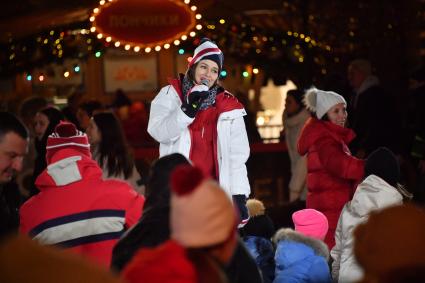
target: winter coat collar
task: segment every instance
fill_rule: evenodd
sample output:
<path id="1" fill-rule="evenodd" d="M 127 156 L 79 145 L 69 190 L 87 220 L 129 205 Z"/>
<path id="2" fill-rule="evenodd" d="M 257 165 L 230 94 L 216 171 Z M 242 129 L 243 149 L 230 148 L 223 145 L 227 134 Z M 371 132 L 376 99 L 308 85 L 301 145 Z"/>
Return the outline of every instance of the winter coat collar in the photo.
<path id="1" fill-rule="evenodd" d="M 358 94 L 362 93 L 369 88 L 375 86 L 379 85 L 379 80 L 376 76 L 372 76 L 372 75 L 366 78 L 360 86 L 359 89 L 357 89 L 356 93 Z"/>
<path id="2" fill-rule="evenodd" d="M 51 163 L 48 166 L 37 178 L 35 184 L 41 191 L 54 187 L 66 186 L 67 185 L 78 182 L 83 179 L 91 179 L 89 178 L 101 179 L 102 174 L 101 170 L 95 161 L 84 155 L 83 155 L 78 151 L 71 148 L 67 148 L 59 151 L 53 155 Z"/>
<path id="3" fill-rule="evenodd" d="M 273 242 L 277 245 L 279 241 L 291 241 L 301 243 L 306 245 L 312 248 L 316 254 L 323 257 L 328 261 L 329 255 L 329 250 L 327 246 L 324 242 L 314 238 L 308 237 L 289 228 L 282 228 L 276 232 L 273 238 Z"/>
<path id="4" fill-rule="evenodd" d="M 219 113 L 228 112 L 237 109 L 242 109 L 244 108 L 242 104 L 230 93 L 220 86 L 217 92 L 216 103 Z M 180 75 L 180 79 L 174 78 L 169 78 L 168 81 L 170 85 L 174 88 L 180 98 L 181 101 L 183 101 L 183 94 L 181 88 L 182 84 L 181 83 L 181 77 Z"/>
<path id="5" fill-rule="evenodd" d="M 398 190 L 387 183 L 382 179 L 375 175 L 370 175 L 361 183 L 360 183 L 353 197 L 352 201 L 348 203 L 347 208 L 350 212 L 360 217 L 366 216 L 370 211 L 386 207 L 390 205 L 401 204 L 403 200 L 402 195 L 398 191 Z"/>
<path id="6" fill-rule="evenodd" d="M 324 137 L 327 134 L 334 138 L 337 141 L 341 141 L 348 145 L 355 137 L 355 133 L 351 129 L 340 126 L 332 123 L 332 122 L 320 120 L 314 117 L 310 117 L 307 121 L 302 131 L 298 144 L 299 153 L 302 155 L 306 154 L 310 147 L 315 144 L 317 140 Z"/>

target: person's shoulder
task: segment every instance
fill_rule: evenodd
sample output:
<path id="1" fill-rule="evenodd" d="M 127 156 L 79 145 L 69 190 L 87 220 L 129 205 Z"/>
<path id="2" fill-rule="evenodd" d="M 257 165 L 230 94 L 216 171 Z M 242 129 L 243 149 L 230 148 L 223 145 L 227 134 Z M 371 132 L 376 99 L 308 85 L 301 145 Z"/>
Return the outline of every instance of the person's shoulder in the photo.
<path id="1" fill-rule="evenodd" d="M 133 194 L 133 193 L 137 194 L 131 186 L 126 181 L 119 179 L 104 179 L 106 180 L 102 180 L 100 185 L 104 191 L 113 194 L 123 194 L 121 193 L 128 194 L 128 193 Z"/>
<path id="2" fill-rule="evenodd" d="M 234 110 L 243 110 L 243 112 L 245 112 L 244 107 L 233 94 L 225 90 L 224 90 L 218 94 L 216 98 L 216 106 L 220 113 L 221 112 L 226 112 Z"/>

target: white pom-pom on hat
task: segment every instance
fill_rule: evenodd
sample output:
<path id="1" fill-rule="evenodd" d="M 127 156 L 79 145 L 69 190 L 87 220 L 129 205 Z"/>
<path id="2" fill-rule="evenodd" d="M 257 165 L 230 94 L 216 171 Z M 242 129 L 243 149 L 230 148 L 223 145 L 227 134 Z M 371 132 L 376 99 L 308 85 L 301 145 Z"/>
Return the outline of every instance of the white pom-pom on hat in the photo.
<path id="1" fill-rule="evenodd" d="M 334 106 L 341 103 L 347 105 L 345 99 L 340 95 L 334 92 L 330 91 L 326 91 L 320 90 L 314 87 L 307 90 L 303 100 L 306 108 L 312 112 L 315 112 L 318 119 L 320 119 Z"/>

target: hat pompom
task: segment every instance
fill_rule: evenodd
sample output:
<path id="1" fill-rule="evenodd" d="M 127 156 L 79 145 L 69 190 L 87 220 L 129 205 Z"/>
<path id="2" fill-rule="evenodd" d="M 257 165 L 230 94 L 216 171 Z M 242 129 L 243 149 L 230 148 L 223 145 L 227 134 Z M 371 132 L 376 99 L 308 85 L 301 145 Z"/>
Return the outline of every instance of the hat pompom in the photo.
<path id="1" fill-rule="evenodd" d="M 265 213 L 265 208 L 264 204 L 260 200 L 254 199 L 248 199 L 246 205 L 248 209 L 249 215 L 250 216 L 254 217 L 255 216 L 264 215 Z"/>
<path id="2" fill-rule="evenodd" d="M 200 45 L 208 41 L 212 42 L 209 38 L 205 37 L 203 38 L 202 38 L 199 44 Z"/>
<path id="3" fill-rule="evenodd" d="M 68 122 L 62 121 L 56 126 L 55 131 L 59 137 L 69 137 L 76 136 L 78 132 L 74 124 Z"/>
<path id="4" fill-rule="evenodd" d="M 303 101 L 307 109 L 313 112 L 316 112 L 317 98 L 317 88 L 313 87 L 309 89 L 305 93 Z"/>
<path id="5" fill-rule="evenodd" d="M 180 165 L 174 169 L 171 175 L 171 189 L 179 196 L 183 195 L 188 194 L 194 190 L 205 178 L 203 172 L 199 168 L 188 165 Z"/>

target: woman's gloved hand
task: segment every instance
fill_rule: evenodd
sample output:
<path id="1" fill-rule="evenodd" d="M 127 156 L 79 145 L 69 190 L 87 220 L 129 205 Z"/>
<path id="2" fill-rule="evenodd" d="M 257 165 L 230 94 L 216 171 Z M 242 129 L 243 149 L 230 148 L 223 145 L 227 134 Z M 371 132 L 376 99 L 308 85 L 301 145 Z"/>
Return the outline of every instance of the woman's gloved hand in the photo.
<path id="1" fill-rule="evenodd" d="M 182 111 L 188 116 L 192 118 L 194 118 L 199 109 L 199 108 L 203 101 L 207 98 L 209 93 L 208 90 L 209 90 L 208 86 L 201 84 L 203 85 L 197 85 L 192 88 L 189 92 L 186 98 L 181 107 Z"/>

